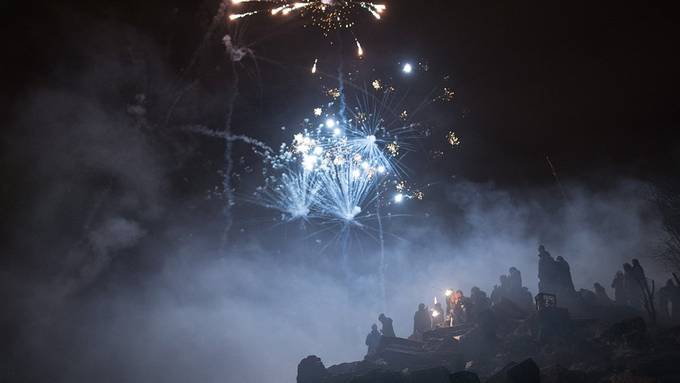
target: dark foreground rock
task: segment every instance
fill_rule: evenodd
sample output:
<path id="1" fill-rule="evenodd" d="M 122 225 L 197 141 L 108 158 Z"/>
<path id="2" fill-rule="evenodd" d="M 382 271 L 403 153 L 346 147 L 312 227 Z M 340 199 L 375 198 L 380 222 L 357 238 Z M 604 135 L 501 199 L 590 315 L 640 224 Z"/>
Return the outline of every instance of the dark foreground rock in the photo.
<path id="1" fill-rule="evenodd" d="M 398 338 L 383 338 L 376 353 L 363 361 L 341 364 L 325 368 L 321 360 L 312 356 L 305 358 L 298 367 L 298 383 L 578 383 L 635 383 L 680 382 L 680 327 L 662 329 L 648 326 L 642 318 L 629 315 L 635 312 L 622 310 L 615 306 L 595 311 L 593 317 L 581 316 L 574 318 L 564 309 L 555 309 L 541 313 L 525 313 L 508 303 L 487 314 L 478 323 L 439 329 L 424 334 L 422 342 Z M 611 320 L 619 313 L 627 314 L 616 323 Z"/>

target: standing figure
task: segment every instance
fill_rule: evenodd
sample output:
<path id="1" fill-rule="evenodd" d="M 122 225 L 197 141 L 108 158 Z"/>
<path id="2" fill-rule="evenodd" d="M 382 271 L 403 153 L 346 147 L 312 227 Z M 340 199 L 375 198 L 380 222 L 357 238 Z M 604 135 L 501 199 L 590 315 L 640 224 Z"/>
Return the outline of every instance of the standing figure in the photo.
<path id="1" fill-rule="evenodd" d="M 562 290 L 569 293 L 571 293 L 575 291 L 574 285 L 568 262 L 561 256 L 558 256 L 555 262 L 558 273 L 558 282 Z"/>
<path id="2" fill-rule="evenodd" d="M 625 285 L 625 281 L 623 272 L 619 270 L 616 274 L 614 279 L 611 285 L 615 292 L 614 297 L 615 295 L 615 303 L 619 305 L 623 305 L 627 304 L 628 299 Z"/>
<path id="3" fill-rule="evenodd" d="M 432 327 L 432 323 L 431 316 L 429 311 L 423 303 L 420 303 L 417 310 L 414 315 L 413 338 L 417 340 L 422 340 L 423 335 L 426 331 L 430 331 Z"/>
<path id="4" fill-rule="evenodd" d="M 635 279 L 638 283 L 641 289 L 644 290 L 648 287 L 648 282 L 644 270 L 641 265 L 638 259 L 632 259 L 632 274 Z"/>
<path id="5" fill-rule="evenodd" d="M 660 319 L 665 322 L 670 322 L 671 318 L 671 297 L 676 287 L 672 279 L 669 279 L 664 287 L 660 288 L 658 292 L 658 305 L 660 312 Z"/>
<path id="6" fill-rule="evenodd" d="M 670 292 L 670 296 L 669 300 L 672 307 L 670 313 L 670 318 L 672 323 L 676 324 L 680 323 L 680 286 L 674 285 L 674 288 Z"/>
<path id="7" fill-rule="evenodd" d="M 382 326 L 381 331 L 382 335 L 386 337 L 396 337 L 396 335 L 393 328 L 393 323 L 392 319 L 388 317 L 383 313 L 381 313 L 378 318 L 378 319 L 381 323 Z"/>
<path id="8" fill-rule="evenodd" d="M 539 259 L 538 273 L 539 285 L 539 293 L 548 293 L 555 294 L 556 292 L 555 287 L 556 271 L 555 273 L 556 268 L 555 261 L 543 245 L 540 245 L 538 249 L 539 253 L 538 255 Z"/>
<path id="9" fill-rule="evenodd" d="M 477 318 L 477 314 L 491 307 L 491 300 L 487 296 L 487 294 L 478 287 L 474 286 L 471 290 L 470 300 L 472 304 L 473 317 Z"/>
<path id="10" fill-rule="evenodd" d="M 640 308 L 643 306 L 642 291 L 637 278 L 634 273 L 632 265 L 628 263 L 624 263 L 623 267 L 624 271 L 624 283 L 626 294 L 626 305 L 636 308 Z"/>
<path id="11" fill-rule="evenodd" d="M 432 310 L 432 324 L 433 328 L 437 328 L 445 326 L 444 325 L 446 314 L 442 307 L 441 303 L 435 303 L 434 307 Z"/>
<path id="12" fill-rule="evenodd" d="M 508 292 L 508 275 L 502 275 L 499 277 L 500 285 L 495 285 L 492 291 L 490 298 L 492 303 L 495 304 L 499 303 L 504 297 L 507 298 Z"/>
<path id="13" fill-rule="evenodd" d="M 508 280 L 508 286 L 511 291 L 520 291 L 522 288 L 522 279 L 520 271 L 516 268 L 514 267 L 510 267 L 507 282 Z"/>
<path id="14" fill-rule="evenodd" d="M 368 346 L 367 357 L 372 355 L 376 353 L 380 342 L 381 336 L 380 332 L 378 330 L 378 326 L 374 323 L 371 328 L 371 332 L 367 336 L 365 342 L 366 346 Z"/>
<path id="15" fill-rule="evenodd" d="M 468 298 L 466 298 L 461 290 L 457 290 L 454 294 L 453 317 L 453 324 L 459 324 L 466 323 L 469 319 L 470 310 L 472 305 Z"/>

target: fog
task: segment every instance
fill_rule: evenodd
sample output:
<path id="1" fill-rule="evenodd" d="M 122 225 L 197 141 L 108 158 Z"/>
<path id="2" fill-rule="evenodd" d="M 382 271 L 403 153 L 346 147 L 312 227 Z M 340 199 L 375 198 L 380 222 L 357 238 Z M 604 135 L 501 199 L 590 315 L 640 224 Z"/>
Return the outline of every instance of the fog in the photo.
<path id="1" fill-rule="evenodd" d="M 352 249 L 348 275 L 343 274 L 335 242 L 318 244 L 313 225 L 263 223 L 250 217 L 251 208 L 240 201 L 229 245 L 223 252 L 219 249 L 220 201 L 204 197 L 218 179 L 215 168 L 190 163 L 204 155 L 188 137 L 156 130 L 134 106 L 134 91 L 122 100 L 111 100 L 115 82 L 126 78 L 115 60 L 99 59 L 96 72 L 83 74 L 76 83 L 32 90 L 17 103 L 12 133 L 2 159 L 14 169 L 11 241 L 5 244 L 1 287 L 5 306 L 0 317 L 5 338 L 2 365 L 3 380 L 69 382 L 294 382 L 298 360 L 312 353 L 321 357 L 327 365 L 361 359 L 365 353 L 364 338 L 381 311 L 394 319 L 397 336 L 409 336 L 413 314 L 420 302 L 428 304 L 448 286 L 467 292 L 475 285 L 488 292 L 511 265 L 521 269 L 525 286 L 537 293 L 537 246 L 544 243 L 551 253 L 568 259 L 577 288 L 590 288 L 597 280 L 607 287 L 621 263 L 640 257 L 650 276 L 660 281 L 663 275 L 652 258 L 661 237 L 660 221 L 648 200 L 649 186 L 640 180 L 615 179 L 605 187 L 591 188 L 576 180 L 565 182 L 565 199 L 553 185 L 506 189 L 462 180 L 441 183 L 430 200 L 410 202 L 386 221 L 386 301 L 382 300 L 377 264 L 379 257 L 377 242 L 368 235 L 357 235 L 364 250 Z M 102 78 L 104 72 L 115 80 L 94 92 L 89 86 Z"/>

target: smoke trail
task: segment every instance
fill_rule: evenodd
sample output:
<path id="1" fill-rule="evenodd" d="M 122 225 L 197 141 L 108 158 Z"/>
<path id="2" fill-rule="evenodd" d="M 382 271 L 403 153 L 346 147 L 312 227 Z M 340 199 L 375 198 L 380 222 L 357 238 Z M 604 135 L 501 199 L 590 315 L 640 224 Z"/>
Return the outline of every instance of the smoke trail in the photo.
<path id="1" fill-rule="evenodd" d="M 379 244 L 380 248 L 379 255 L 380 259 L 379 266 L 379 280 L 381 291 L 382 311 L 385 311 L 387 306 L 386 301 L 385 263 L 384 234 L 383 230 L 382 219 L 380 209 L 381 205 L 379 195 L 376 201 L 376 212 L 378 225 L 379 235 Z"/>
<path id="2" fill-rule="evenodd" d="M 255 147 L 261 148 L 267 152 L 273 152 L 272 148 L 263 142 L 251 137 L 245 135 L 239 134 L 234 135 L 221 131 L 216 131 L 202 125 L 192 125 L 181 128 L 183 130 L 201 134 L 206 136 L 220 138 L 224 139 L 230 142 L 235 142 L 239 141 Z"/>

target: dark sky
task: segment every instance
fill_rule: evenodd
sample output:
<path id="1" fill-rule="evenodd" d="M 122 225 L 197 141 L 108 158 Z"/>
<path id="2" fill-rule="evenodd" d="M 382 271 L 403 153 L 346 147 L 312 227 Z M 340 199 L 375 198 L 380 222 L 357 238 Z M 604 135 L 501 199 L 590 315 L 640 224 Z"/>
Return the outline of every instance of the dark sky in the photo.
<path id="1" fill-rule="evenodd" d="M 469 178 L 521 185 L 551 181 L 544 157 L 549 154 L 564 176 L 582 177 L 595 169 L 618 174 L 642 176 L 657 172 L 673 172 L 678 159 L 677 142 L 673 134 L 678 125 L 677 96 L 677 31 L 670 8 L 659 2 L 640 2 L 630 5 L 619 2 L 551 1 L 391 1 L 383 22 L 375 23 L 367 17 L 355 30 L 374 60 L 397 62 L 402 58 L 417 57 L 428 61 L 439 73 L 450 75 L 455 84 L 457 113 L 466 115 L 453 126 L 467 144 L 456 159 L 456 172 Z M 216 8 L 216 2 L 170 0 L 141 2 L 124 0 L 91 2 L 59 1 L 47 2 L 42 6 L 13 1 L 3 2 L 3 15 L 13 15 L 3 26 L 4 50 L 9 58 L 2 62 L 4 106 L 16 106 L 18 95 L 49 82 L 68 83 L 67 78 L 87 65 L 87 57 L 103 47 L 92 41 L 104 25 L 113 25 L 106 33 L 117 33 L 115 28 L 134 28 L 158 47 L 162 59 L 175 74 L 190 61 Z M 297 65 L 307 67 L 312 58 L 330 48 L 311 28 L 304 29 L 297 22 L 277 23 L 266 17 L 250 22 L 241 39 L 254 45 L 257 54 L 282 64 L 261 63 L 265 98 L 280 96 L 273 104 L 289 99 L 290 94 L 280 91 L 299 81 L 300 73 L 290 69 Z M 204 66 L 217 66 L 223 58 L 216 55 L 204 59 Z"/>

